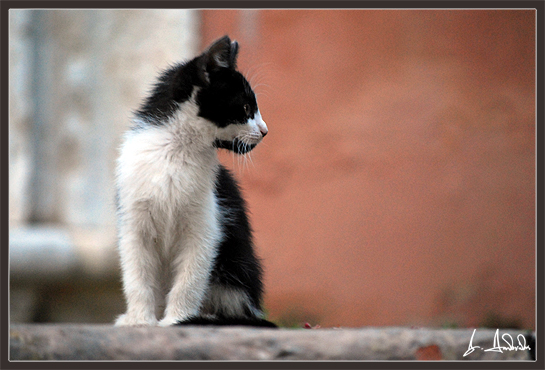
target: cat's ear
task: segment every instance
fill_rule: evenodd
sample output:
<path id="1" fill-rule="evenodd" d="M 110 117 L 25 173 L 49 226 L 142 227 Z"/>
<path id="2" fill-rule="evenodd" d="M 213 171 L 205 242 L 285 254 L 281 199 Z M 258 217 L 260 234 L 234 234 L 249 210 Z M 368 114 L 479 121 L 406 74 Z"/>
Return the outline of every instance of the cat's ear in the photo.
<path id="1" fill-rule="evenodd" d="M 238 54 L 239 46 L 237 41 L 235 40 L 233 40 L 230 45 L 230 68 L 235 69 L 236 69 L 236 65 Z"/>
<path id="2" fill-rule="evenodd" d="M 225 36 L 212 43 L 206 51 L 200 56 L 198 65 L 200 70 L 201 79 L 206 82 L 208 82 L 208 73 L 224 68 L 236 69 L 236 61 L 239 47 L 236 41 L 231 41 L 228 36 Z"/>

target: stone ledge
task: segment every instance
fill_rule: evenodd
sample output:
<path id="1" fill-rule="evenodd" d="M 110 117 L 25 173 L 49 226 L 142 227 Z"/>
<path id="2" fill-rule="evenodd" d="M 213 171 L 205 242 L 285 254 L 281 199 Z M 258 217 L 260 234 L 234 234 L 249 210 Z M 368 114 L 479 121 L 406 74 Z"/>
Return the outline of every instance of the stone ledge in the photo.
<path id="1" fill-rule="evenodd" d="M 472 344 L 480 347 L 464 358 L 464 354 L 468 349 L 473 330 L 469 329 L 352 328 L 340 329 L 286 329 L 274 330 L 234 327 L 225 328 L 203 327 L 161 327 L 116 328 L 111 325 L 35 324 L 12 324 L 10 331 L 10 361 L 25 360 L 133 360 L 152 361 L 157 360 L 228 361 L 256 360 L 260 361 L 295 360 L 313 361 L 372 360 L 532 360 L 528 351 L 505 350 L 501 353 L 483 350 L 493 347 L 496 330 L 477 329 Z M 500 338 L 505 333 L 510 334 L 516 344 L 519 333 L 536 338 L 533 333 L 511 330 L 500 330 Z"/>

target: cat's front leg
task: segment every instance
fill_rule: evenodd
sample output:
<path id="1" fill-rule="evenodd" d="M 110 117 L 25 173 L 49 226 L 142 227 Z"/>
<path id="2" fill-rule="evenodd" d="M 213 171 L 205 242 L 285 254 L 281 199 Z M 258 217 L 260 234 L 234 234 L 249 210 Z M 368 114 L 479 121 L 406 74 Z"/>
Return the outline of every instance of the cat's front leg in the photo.
<path id="1" fill-rule="evenodd" d="M 193 225 L 187 228 L 185 236 L 180 245 L 180 252 L 173 262 L 174 274 L 173 284 L 167 298 L 164 318 L 159 322 L 159 326 L 168 326 L 198 314 L 202 303 L 207 292 L 210 275 L 217 252 L 217 246 L 220 234 L 215 212 L 205 217 L 193 219 Z"/>
<path id="2" fill-rule="evenodd" d="M 157 319 L 155 313 L 155 294 L 157 274 L 159 267 L 159 262 L 158 257 L 151 245 L 151 241 L 139 232 L 124 230 L 129 228 L 122 228 L 122 236 L 120 239 L 120 252 L 122 272 L 123 290 L 125 295 L 127 306 L 127 312 L 116 319 L 115 326 L 152 326 L 157 325 Z"/>

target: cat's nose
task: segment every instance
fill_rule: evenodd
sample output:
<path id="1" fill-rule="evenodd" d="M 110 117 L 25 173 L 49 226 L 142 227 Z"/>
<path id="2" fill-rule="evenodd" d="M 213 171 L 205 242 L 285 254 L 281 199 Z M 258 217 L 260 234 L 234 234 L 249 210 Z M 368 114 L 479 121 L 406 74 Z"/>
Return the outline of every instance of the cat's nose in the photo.
<path id="1" fill-rule="evenodd" d="M 257 126 L 262 135 L 262 137 L 265 137 L 267 135 L 268 131 L 268 129 L 266 123 L 259 117 L 260 118 L 258 122 L 257 121 Z"/>
<path id="2" fill-rule="evenodd" d="M 266 124 L 263 120 L 259 111 L 258 109 L 256 116 L 256 123 L 257 127 L 261 133 L 262 134 L 262 138 L 266 136 L 268 132 L 268 129 Z"/>

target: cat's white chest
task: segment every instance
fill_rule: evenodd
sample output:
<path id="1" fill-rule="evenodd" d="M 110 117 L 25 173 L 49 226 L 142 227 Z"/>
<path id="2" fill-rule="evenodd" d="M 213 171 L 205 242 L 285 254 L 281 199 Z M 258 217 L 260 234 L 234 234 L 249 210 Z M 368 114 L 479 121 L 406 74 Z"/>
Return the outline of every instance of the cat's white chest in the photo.
<path id="1" fill-rule="evenodd" d="M 188 147 L 176 134 L 164 127 L 133 132 L 127 135 L 121 150 L 118 165 L 119 208 L 121 212 L 129 212 L 131 217 L 155 240 L 155 246 L 166 259 L 170 259 L 183 244 L 183 235 L 188 230 L 199 230 L 203 221 L 208 225 L 217 225 L 217 202 L 214 191 L 218 162 L 215 150 L 196 152 L 194 148 Z M 201 253 L 198 249 L 194 253 Z"/>
<path id="2" fill-rule="evenodd" d="M 202 198 L 208 196 L 213 189 L 218 162 L 214 150 L 205 151 L 195 154 L 172 132 L 164 128 L 154 128 L 141 132 L 136 131 L 127 135 L 121 151 L 118 164 L 118 181 L 124 186 L 120 187 L 125 194 L 120 194 L 120 198 L 129 197 L 133 199 L 150 199 L 164 207 L 189 205 Z"/>

